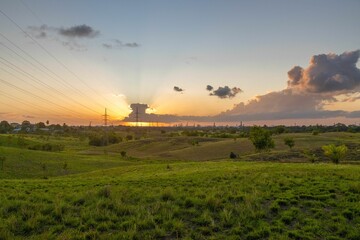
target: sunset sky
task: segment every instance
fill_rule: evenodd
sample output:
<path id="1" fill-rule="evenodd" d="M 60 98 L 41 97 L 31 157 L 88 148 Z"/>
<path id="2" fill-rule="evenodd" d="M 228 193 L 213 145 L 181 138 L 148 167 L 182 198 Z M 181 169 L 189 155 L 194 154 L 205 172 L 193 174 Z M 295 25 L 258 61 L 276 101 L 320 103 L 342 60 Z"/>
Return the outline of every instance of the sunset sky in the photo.
<path id="1" fill-rule="evenodd" d="M 0 8 L 0 120 L 42 122 L 77 124 L 100 124 L 106 107 L 113 123 L 118 125 L 121 119 L 132 122 L 130 104 L 140 103 L 149 105 L 148 114 L 140 115 L 142 121 L 210 123 L 217 122 L 237 124 L 241 121 L 250 124 L 305 124 L 360 123 L 360 64 L 359 60 L 360 38 L 360 0 L 259 1 L 213 1 L 209 0 L 189 1 L 185 0 L 173 1 L 99 1 L 1 0 Z"/>

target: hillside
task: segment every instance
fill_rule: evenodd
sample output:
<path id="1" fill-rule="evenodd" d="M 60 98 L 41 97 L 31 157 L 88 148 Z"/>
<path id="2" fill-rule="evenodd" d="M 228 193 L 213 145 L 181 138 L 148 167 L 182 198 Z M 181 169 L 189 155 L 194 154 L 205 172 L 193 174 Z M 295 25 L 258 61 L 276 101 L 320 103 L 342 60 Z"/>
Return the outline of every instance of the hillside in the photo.
<path id="1" fill-rule="evenodd" d="M 16 136 L 0 135 L 0 153 L 6 157 L 0 176 L 0 239 L 182 239 L 360 239 L 360 169 L 358 152 L 359 135 L 346 133 L 328 133 L 315 136 L 308 134 L 293 134 L 296 144 L 291 152 L 283 143 L 283 138 L 289 134 L 275 135 L 276 149 L 266 153 L 256 153 L 248 140 L 244 138 L 239 139 L 168 137 L 156 137 L 125 142 L 104 147 L 90 147 L 83 139 L 60 137 L 23 136 L 20 141 Z M 353 147 L 344 162 L 353 164 L 332 164 L 324 158 L 312 163 L 303 155 L 298 155 L 304 148 L 316 152 L 324 144 L 341 142 Z M 60 151 L 42 151 L 28 149 L 42 144 L 63 145 L 64 149 Z M 237 151 L 240 158 L 233 160 L 228 159 L 228 151 Z M 120 151 L 126 151 L 128 156 L 121 158 Z"/>

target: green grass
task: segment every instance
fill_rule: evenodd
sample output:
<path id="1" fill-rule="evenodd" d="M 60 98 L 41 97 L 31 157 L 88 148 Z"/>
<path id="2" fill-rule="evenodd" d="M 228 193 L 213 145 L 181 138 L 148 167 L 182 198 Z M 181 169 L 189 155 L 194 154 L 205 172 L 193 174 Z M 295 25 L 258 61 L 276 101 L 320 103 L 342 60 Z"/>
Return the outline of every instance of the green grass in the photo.
<path id="1" fill-rule="evenodd" d="M 88 147 L 87 142 L 76 138 L 58 137 L 25 136 L 19 141 L 17 136 L 0 135 L 0 155 L 5 156 L 4 169 L 0 171 L 0 239 L 187 239 L 360 239 L 360 165 L 339 164 L 335 165 L 328 162 L 310 163 L 304 156 L 296 155 L 304 149 L 317 150 L 324 144 L 335 143 L 352 144 L 351 157 L 344 162 L 359 162 L 360 135 L 345 133 L 327 133 L 315 136 L 308 134 L 284 134 L 275 136 L 276 148 L 270 152 L 256 154 L 253 147 L 247 139 L 224 139 L 173 137 L 157 137 L 126 142 L 105 147 Z M 60 144 L 66 146 L 63 152 L 52 152 L 28 150 L 28 146 L 44 143 Z M 287 135 L 295 138 L 295 148 L 291 151 L 282 142 Z M 227 160 L 230 150 L 240 154 L 241 158 L 234 161 Z M 119 155 L 124 150 L 131 157 L 123 158 Z M 199 145 L 191 144 L 195 139 Z M 302 163 L 291 163 L 298 160 Z M 252 159 L 264 161 L 248 161 Z"/>
<path id="2" fill-rule="evenodd" d="M 0 236 L 5 239 L 22 238 L 48 238 L 71 239 L 75 238 L 132 239 L 179 238 L 192 239 L 257 239 L 261 238 L 280 239 L 360 239 L 360 166 L 321 164 L 255 163 L 219 161 L 220 162 L 172 163 L 168 168 L 166 164 L 149 164 L 123 167 L 44 180 L 0 180 L 1 195 L 0 200 Z"/>

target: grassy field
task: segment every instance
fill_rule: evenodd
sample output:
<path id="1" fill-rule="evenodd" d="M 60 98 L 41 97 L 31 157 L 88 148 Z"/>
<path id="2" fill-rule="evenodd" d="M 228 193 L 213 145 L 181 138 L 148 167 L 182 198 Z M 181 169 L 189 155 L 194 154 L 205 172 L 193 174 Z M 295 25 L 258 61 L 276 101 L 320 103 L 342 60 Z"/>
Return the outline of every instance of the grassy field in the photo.
<path id="1" fill-rule="evenodd" d="M 45 138 L 40 136 L 24 137 L 20 140 L 15 136 L 0 135 L 0 154 L 5 156 L 4 169 L 0 171 L 0 239 L 189 239 L 360 239 L 360 164 L 342 164 L 336 165 L 321 159 L 315 163 L 310 163 L 306 157 L 298 154 L 306 149 L 316 152 L 322 145 L 330 143 L 344 143 L 352 146 L 350 157 L 344 162 L 355 163 L 360 161 L 359 147 L 360 135 L 347 133 L 327 133 L 314 136 L 307 134 L 294 134 L 295 148 L 290 151 L 283 143 L 283 138 L 291 134 L 283 134 L 275 137 L 276 148 L 269 153 L 263 154 L 255 153 L 248 139 L 221 139 L 154 136 L 150 139 L 141 139 L 104 147 L 89 147 L 84 139 L 55 137 Z M 64 150 L 59 152 L 29 150 L 28 146 L 49 143 L 64 145 Z M 227 159 L 230 151 L 237 152 L 241 158 L 233 160 Z M 122 158 L 119 151 L 126 151 L 129 157 Z M 285 156 L 298 156 L 288 159 L 276 160 Z M 267 156 L 276 156 L 274 160 L 268 160 Z"/>

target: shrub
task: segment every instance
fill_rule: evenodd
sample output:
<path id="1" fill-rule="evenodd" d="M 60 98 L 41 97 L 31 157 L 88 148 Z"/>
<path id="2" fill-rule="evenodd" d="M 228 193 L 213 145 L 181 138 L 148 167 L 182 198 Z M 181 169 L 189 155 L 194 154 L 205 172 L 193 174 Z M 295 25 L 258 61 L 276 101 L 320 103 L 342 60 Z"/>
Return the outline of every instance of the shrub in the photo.
<path id="1" fill-rule="evenodd" d="M 265 150 L 269 150 L 275 146 L 273 139 L 271 137 L 271 132 L 265 129 L 258 126 L 254 126 L 256 127 L 252 127 L 250 131 L 250 137 L 249 137 L 251 141 L 255 147 L 257 151 Z"/>
<path id="2" fill-rule="evenodd" d="M 54 144 L 46 143 L 44 144 L 39 144 L 31 146 L 28 147 L 29 150 L 37 150 L 42 151 L 57 152 L 62 151 L 64 150 L 64 146 L 59 144 Z"/>
<path id="3" fill-rule="evenodd" d="M 348 149 L 345 145 L 335 146 L 334 144 L 330 144 L 328 145 L 324 145 L 322 148 L 324 152 L 324 154 L 330 158 L 335 164 L 338 164 L 340 160 L 341 159 L 345 156 L 348 150 Z"/>
<path id="4" fill-rule="evenodd" d="M 229 158 L 230 157 L 232 159 L 236 159 L 237 158 L 237 154 L 233 153 L 235 152 L 230 152 Z"/>
<path id="5" fill-rule="evenodd" d="M 125 158 L 127 155 L 126 151 L 122 151 L 120 152 L 121 156 L 121 157 Z"/>
<path id="6" fill-rule="evenodd" d="M 133 140 L 133 136 L 132 135 L 128 135 L 124 138 L 128 141 L 129 141 Z"/>
<path id="7" fill-rule="evenodd" d="M 105 146 L 109 144 L 114 144 L 118 143 L 122 141 L 122 137 L 117 135 L 113 132 L 107 132 L 109 133 L 104 132 L 100 134 L 93 134 L 89 136 L 89 145 L 96 146 Z"/>
<path id="8" fill-rule="evenodd" d="M 288 137 L 284 139 L 284 144 L 287 145 L 291 150 L 292 148 L 295 144 L 295 142 L 293 138 L 289 137 Z"/>

